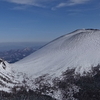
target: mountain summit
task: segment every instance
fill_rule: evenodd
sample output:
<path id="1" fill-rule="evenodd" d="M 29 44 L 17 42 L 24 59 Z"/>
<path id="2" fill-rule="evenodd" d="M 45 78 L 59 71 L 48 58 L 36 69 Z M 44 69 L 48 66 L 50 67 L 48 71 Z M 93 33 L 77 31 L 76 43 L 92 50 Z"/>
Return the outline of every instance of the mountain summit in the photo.
<path id="1" fill-rule="evenodd" d="M 40 75 L 47 74 L 57 76 L 62 75 L 60 74 L 68 69 L 75 69 L 75 73 L 78 73 L 82 75 L 84 73 L 91 72 L 91 68 L 97 66 L 99 63 L 100 65 L 100 30 L 96 29 L 80 29 L 73 32 L 60 37 L 52 41 L 40 49 L 29 56 L 20 61 L 17 62 L 13 64 L 15 70 L 16 70 L 26 73 L 35 77 L 42 76 Z"/>

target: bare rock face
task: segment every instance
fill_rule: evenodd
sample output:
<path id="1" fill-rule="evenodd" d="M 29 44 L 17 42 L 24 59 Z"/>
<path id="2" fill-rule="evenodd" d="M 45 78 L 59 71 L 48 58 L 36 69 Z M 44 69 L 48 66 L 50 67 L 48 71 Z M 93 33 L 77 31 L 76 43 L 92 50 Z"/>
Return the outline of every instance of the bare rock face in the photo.
<path id="1" fill-rule="evenodd" d="M 4 60 L 2 59 L 0 59 L 0 63 L 3 69 L 6 69 L 6 64 Z"/>

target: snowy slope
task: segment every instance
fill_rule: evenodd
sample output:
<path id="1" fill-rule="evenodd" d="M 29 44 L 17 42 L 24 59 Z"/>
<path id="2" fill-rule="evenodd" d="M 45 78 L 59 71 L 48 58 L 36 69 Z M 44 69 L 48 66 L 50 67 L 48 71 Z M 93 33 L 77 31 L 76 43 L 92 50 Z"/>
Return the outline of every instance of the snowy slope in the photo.
<path id="1" fill-rule="evenodd" d="M 100 64 L 100 30 L 94 29 L 81 29 L 73 32 L 60 37 L 49 43 L 34 53 L 20 61 L 16 62 L 17 63 L 12 64 L 13 69 L 18 71 L 19 72 L 23 72 L 28 74 L 29 75 L 33 75 L 34 78 L 40 76 L 44 74 L 48 74 L 50 75 L 57 76 L 62 75 L 60 74 L 68 69 L 72 69 L 75 68 L 75 73 L 78 73 L 83 74 L 85 70 L 85 72 L 91 71 L 91 67 L 93 66 L 94 67 Z"/>

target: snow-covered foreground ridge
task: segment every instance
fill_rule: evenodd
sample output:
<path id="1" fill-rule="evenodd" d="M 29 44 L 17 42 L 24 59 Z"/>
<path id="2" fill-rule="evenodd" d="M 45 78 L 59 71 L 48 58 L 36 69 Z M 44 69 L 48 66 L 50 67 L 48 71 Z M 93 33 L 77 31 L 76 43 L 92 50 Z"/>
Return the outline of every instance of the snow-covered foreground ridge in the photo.
<path id="1" fill-rule="evenodd" d="M 2 91 L 11 92 L 8 90 L 11 90 L 17 83 L 18 85 L 18 81 L 16 81 L 16 80 L 12 74 L 13 71 L 11 69 L 10 64 L 9 64 L 5 61 L 1 59 L 0 60 L 0 91 Z"/>
<path id="2" fill-rule="evenodd" d="M 27 75 L 32 75 L 34 78 L 40 76 L 44 74 L 48 74 L 53 76 L 57 76 L 62 75 L 60 74 L 68 69 L 72 69 L 75 68 L 75 73 L 79 73 L 82 74 L 85 72 L 91 71 L 91 67 L 94 67 L 100 64 L 100 30 L 94 29 L 81 29 L 73 32 L 60 37 L 52 41 L 34 53 L 20 61 L 17 62 L 12 65 L 14 70 L 16 70 L 19 72 L 23 72 L 29 74 Z"/>

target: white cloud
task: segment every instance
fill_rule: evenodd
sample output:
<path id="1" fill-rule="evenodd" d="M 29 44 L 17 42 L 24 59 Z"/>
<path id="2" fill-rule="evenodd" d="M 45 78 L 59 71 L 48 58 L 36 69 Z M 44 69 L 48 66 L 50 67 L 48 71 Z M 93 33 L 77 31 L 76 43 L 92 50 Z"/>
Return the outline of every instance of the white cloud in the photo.
<path id="1" fill-rule="evenodd" d="M 35 0 L 4 0 L 6 1 L 19 4 L 31 4 L 35 3 Z"/>
<path id="2" fill-rule="evenodd" d="M 44 7 L 44 5 L 42 5 L 42 2 L 44 1 L 46 0 L 41 0 L 43 1 L 41 2 L 40 0 L 5 0 L 5 1 L 18 4 L 25 5 L 31 5 L 40 7 Z"/>
<path id="3" fill-rule="evenodd" d="M 56 8 L 64 7 L 67 6 L 71 6 L 81 4 L 83 4 L 91 0 L 70 0 L 67 2 L 63 2 L 57 5 Z"/>
<path id="4" fill-rule="evenodd" d="M 39 7 L 45 7 L 53 5 L 52 9 L 54 10 L 54 9 L 63 7 L 67 6 L 71 6 L 81 4 L 83 4 L 91 0 L 3 0 L 5 1 L 18 4 L 25 5 L 31 5 Z M 58 2 L 58 6 L 57 4 Z M 19 7 L 18 9 L 20 9 Z"/>

